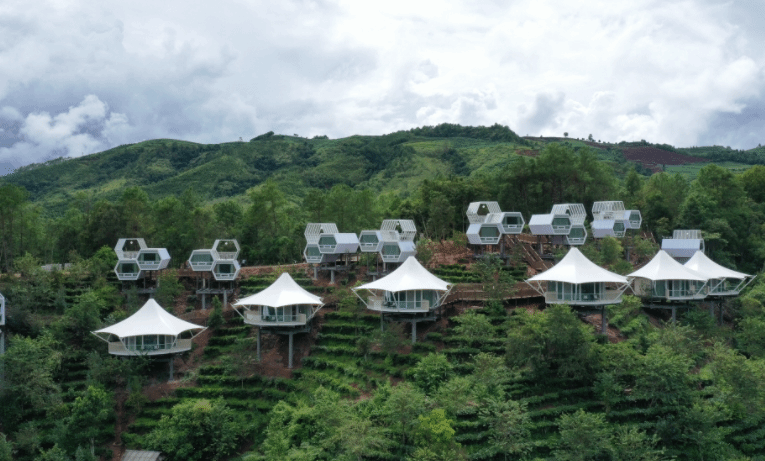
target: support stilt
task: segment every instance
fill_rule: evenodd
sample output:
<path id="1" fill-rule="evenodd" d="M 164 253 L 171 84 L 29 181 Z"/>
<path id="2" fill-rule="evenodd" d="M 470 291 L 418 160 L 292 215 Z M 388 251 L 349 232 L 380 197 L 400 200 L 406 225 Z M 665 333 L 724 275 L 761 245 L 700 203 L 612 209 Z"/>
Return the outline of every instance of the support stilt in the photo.
<path id="1" fill-rule="evenodd" d="M 227 305 L 227 292 L 224 288 L 223 297 L 223 304 L 222 309 L 225 309 Z"/>
<path id="2" fill-rule="evenodd" d="M 206 294 L 203 293 L 202 296 L 202 310 L 206 310 Z"/>
<path id="3" fill-rule="evenodd" d="M 293 368 L 293 333 L 289 333 L 289 351 L 288 368 L 291 369 Z"/>
<path id="4" fill-rule="evenodd" d="M 417 322 L 413 320 L 412 323 L 412 332 L 411 343 L 414 344 L 416 343 L 416 336 L 417 326 Z"/>
<path id="5" fill-rule="evenodd" d="M 674 325 L 676 322 L 676 307 L 673 306 L 671 309 L 672 313 L 672 321 Z"/>
<path id="6" fill-rule="evenodd" d="M 714 301 L 710 301 L 709 304 L 709 313 L 711 318 L 714 319 L 715 319 L 714 309 L 715 305 L 714 307 L 715 302 Z"/>
<path id="7" fill-rule="evenodd" d="M 335 270 L 331 269 L 333 270 L 330 270 L 331 276 L 331 280 L 330 282 L 331 284 L 335 284 Z"/>
<path id="8" fill-rule="evenodd" d="M 319 266 L 315 265 L 313 267 L 314 277 L 313 275 L 314 280 L 317 280 L 318 278 L 318 267 Z"/>
<path id="9" fill-rule="evenodd" d="M 257 332 L 257 356 L 259 363 L 261 360 L 261 329 L 262 328 L 258 327 Z"/>
<path id="10" fill-rule="evenodd" d="M 608 335 L 608 322 L 607 311 L 605 306 L 602 307 L 602 313 L 601 334 Z"/>
<path id="11" fill-rule="evenodd" d="M 719 308 L 719 325 L 722 325 L 724 321 L 723 317 L 724 311 L 723 305 L 723 301 L 720 301 Z"/>
<path id="12" fill-rule="evenodd" d="M 171 355 L 169 359 L 169 377 L 168 382 L 172 382 L 174 377 L 174 361 L 175 355 Z"/>
<path id="13" fill-rule="evenodd" d="M 380 317 L 381 321 L 380 322 L 381 332 L 385 331 L 384 330 L 384 317 L 382 313 L 381 313 Z"/>

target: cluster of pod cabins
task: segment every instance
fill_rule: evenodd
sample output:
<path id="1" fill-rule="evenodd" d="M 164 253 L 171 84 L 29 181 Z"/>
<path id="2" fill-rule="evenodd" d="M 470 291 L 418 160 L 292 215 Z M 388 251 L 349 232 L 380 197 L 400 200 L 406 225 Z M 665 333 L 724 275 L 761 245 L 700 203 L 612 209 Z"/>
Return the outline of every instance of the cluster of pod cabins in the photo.
<path id="1" fill-rule="evenodd" d="M 715 302 L 737 295 L 753 280 L 753 276 L 720 266 L 705 255 L 700 231 L 676 230 L 672 239 L 664 239 L 661 250 L 643 267 L 625 276 L 608 271 L 586 258 L 574 245 L 581 245 L 587 238 L 584 207 L 580 204 L 555 204 L 549 214 L 532 216 L 529 227 L 533 235 L 559 235 L 571 247 L 564 258 L 551 268 L 526 280 L 527 284 L 540 294 L 547 304 L 566 304 L 578 308 L 600 309 L 603 314 L 603 333 L 607 330 L 606 305 L 621 303 L 623 294 L 629 290 L 642 299 L 647 307 L 671 309 L 674 321 L 677 308 L 688 307 L 690 302 L 709 301 L 712 314 Z M 413 343 L 416 338 L 417 323 L 436 320 L 452 285 L 432 274 L 417 261 L 414 240 L 416 229 L 412 220 L 384 220 L 379 230 L 362 231 L 359 237 L 351 233 L 340 233 L 334 223 L 309 223 L 304 231 L 307 243 L 304 253 L 307 262 L 315 264 L 331 263 L 346 255 L 359 251 L 379 254 L 384 263 L 401 263 L 397 268 L 378 280 L 352 289 L 369 310 L 381 313 L 381 328 L 385 319 L 411 323 Z M 324 304 L 321 298 L 300 287 L 288 273 L 284 273 L 268 288 L 234 302 L 234 308 L 246 324 L 257 326 L 257 350 L 260 359 L 261 331 L 289 336 L 289 368 L 293 366 L 293 335 L 310 331 L 314 317 Z M 93 332 L 109 343 L 109 352 L 116 355 L 154 355 L 179 353 L 190 349 L 193 337 L 205 328 L 173 317 L 150 299 L 138 312 L 121 323 Z M 502 212 L 496 202 L 472 202 L 467 211 L 470 226 L 467 233 L 469 242 L 475 245 L 497 245 L 502 235 L 521 234 L 526 223 L 519 212 Z M 640 211 L 625 210 L 622 202 L 596 202 L 593 207 L 592 237 L 622 237 L 627 229 L 639 229 L 641 222 Z M 222 274 L 232 280 L 239 274 L 238 242 L 217 239 L 211 250 L 195 250 L 188 261 L 194 271 L 214 271 L 218 264 L 230 266 Z M 147 249 L 142 239 L 120 239 L 116 249 L 121 262 L 136 260 L 137 265 Z"/>

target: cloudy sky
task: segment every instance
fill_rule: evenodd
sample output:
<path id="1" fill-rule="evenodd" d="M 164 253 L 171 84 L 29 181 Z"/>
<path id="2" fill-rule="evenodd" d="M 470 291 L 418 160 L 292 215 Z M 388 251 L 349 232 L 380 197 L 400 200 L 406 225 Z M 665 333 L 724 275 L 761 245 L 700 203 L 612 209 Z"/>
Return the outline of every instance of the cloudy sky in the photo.
<path id="1" fill-rule="evenodd" d="M 266 132 L 335 138 L 358 134 L 378 134 L 446 122 L 473 125 L 505 124 L 522 135 L 589 136 L 606 141 L 645 140 L 683 146 L 716 144 L 748 149 L 765 141 L 765 1 L 661 0 L 611 0 L 401 1 L 371 2 L 355 1 L 145 0 L 119 1 L 87 0 L 3 0 L 0 4 L 0 170 L 62 156 L 81 156 L 122 144 L 157 138 L 171 138 L 210 143 L 247 139 Z"/>

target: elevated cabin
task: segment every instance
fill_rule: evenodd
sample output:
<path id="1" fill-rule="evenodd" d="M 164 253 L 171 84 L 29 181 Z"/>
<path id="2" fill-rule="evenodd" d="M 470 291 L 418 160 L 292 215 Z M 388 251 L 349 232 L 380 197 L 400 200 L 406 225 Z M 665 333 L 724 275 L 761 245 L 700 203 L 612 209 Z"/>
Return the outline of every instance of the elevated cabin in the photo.
<path id="1" fill-rule="evenodd" d="M 232 260 L 227 259 L 223 260 L 216 260 L 212 268 L 213 278 L 217 281 L 232 281 L 236 279 L 239 274 L 241 268 L 239 262 L 235 259 Z"/>
<path id="2" fill-rule="evenodd" d="M 120 238 L 114 248 L 118 260 L 137 259 L 139 251 L 147 248 L 144 238 Z"/>
<path id="3" fill-rule="evenodd" d="M 711 297 L 725 297 L 738 296 L 743 289 L 754 279 L 754 276 L 732 270 L 718 264 L 705 255 L 702 251 L 697 251 L 684 265 L 684 266 L 709 278 L 707 295 Z"/>
<path id="4" fill-rule="evenodd" d="M 234 304 L 235 311 L 244 318 L 244 323 L 258 327 L 257 334 L 257 348 L 258 360 L 261 356 L 261 330 L 271 331 L 278 334 L 285 334 L 289 336 L 289 368 L 292 368 L 293 352 L 293 334 L 308 332 L 310 322 L 323 305 L 321 298 L 308 292 L 297 284 L 288 273 L 283 273 L 277 280 L 268 287 L 260 292 L 242 299 Z M 236 308 L 242 308 L 243 312 Z"/>
<path id="5" fill-rule="evenodd" d="M 402 265 L 385 277 L 353 289 L 354 292 L 370 310 L 386 313 L 427 313 L 439 307 L 451 289 L 452 285 L 440 279 L 425 269 L 414 257 L 411 256 L 404 261 Z M 370 294 L 366 298 L 361 295 L 362 291 Z"/>
<path id="6" fill-rule="evenodd" d="M 288 273 L 283 273 L 277 280 L 268 287 L 260 292 L 246 297 L 234 303 L 234 307 L 241 307 L 245 313 L 241 314 L 246 324 L 262 327 L 283 327 L 306 326 L 323 305 L 321 298 L 308 292 L 297 284 Z"/>
<path id="7" fill-rule="evenodd" d="M 413 241 L 387 241 L 383 243 L 380 253 L 382 260 L 386 263 L 400 263 L 406 261 L 408 258 L 416 255 L 416 247 Z"/>
<path id="8" fill-rule="evenodd" d="M 529 229 L 532 235 L 568 235 L 572 226 L 572 222 L 570 216 L 563 214 L 558 214 L 558 215 L 550 213 L 551 214 L 542 214 L 532 215 L 529 224 Z"/>
<path id="9" fill-rule="evenodd" d="M 167 312 L 153 299 L 149 299 L 135 314 L 116 324 L 93 332 L 92 333 L 108 343 L 108 350 L 110 354 L 119 356 L 156 355 L 174 354 L 190 350 L 192 346 L 192 339 L 207 328 L 180 319 Z"/>
<path id="10" fill-rule="evenodd" d="M 641 268 L 627 276 L 632 284 L 634 293 L 642 298 L 652 301 L 669 302 L 685 302 L 702 300 L 706 297 L 709 277 L 684 266 L 671 257 L 665 250 L 659 250 L 652 260 Z"/>
<path id="11" fill-rule="evenodd" d="M 171 259 L 168 250 L 164 248 L 147 248 L 139 250 L 136 261 L 141 270 L 151 270 L 158 271 L 167 268 Z"/>
<path id="12" fill-rule="evenodd" d="M 623 238 L 626 232 L 627 226 L 623 220 L 607 219 L 600 219 L 598 220 L 594 220 L 591 224 L 592 233 L 594 238 L 604 238 L 609 236 L 617 238 Z"/>
<path id="13" fill-rule="evenodd" d="M 701 230 L 674 230 L 672 239 L 666 238 L 662 239 L 661 249 L 666 252 L 672 257 L 684 260 L 691 258 L 698 251 L 704 252 L 705 248 Z"/>
<path id="14" fill-rule="evenodd" d="M 566 240 L 568 245 L 572 246 L 583 245 L 586 241 L 588 234 L 584 225 L 582 224 L 573 224 L 571 228 L 566 236 Z"/>
<path id="15" fill-rule="evenodd" d="M 231 261 L 237 259 L 240 251 L 240 247 L 236 239 L 216 239 L 213 244 L 211 251 L 214 258 L 218 260 L 224 260 Z"/>
<path id="16" fill-rule="evenodd" d="M 489 215 L 489 221 L 484 223 L 474 224 L 470 224 L 466 233 L 469 243 L 476 245 L 494 245 L 499 243 L 502 234 L 503 234 L 501 225 L 502 219 L 502 213 Z"/>
<path id="17" fill-rule="evenodd" d="M 197 250 L 193 250 L 188 260 L 189 266 L 196 272 L 207 272 L 212 270 L 215 259 L 212 249 L 199 249 Z"/>
<path id="18" fill-rule="evenodd" d="M 484 201 L 482 202 L 471 202 L 467 208 L 466 215 L 470 224 L 480 224 L 486 222 L 486 217 L 492 214 L 497 214 L 502 213 L 497 201 Z"/>
<path id="19" fill-rule="evenodd" d="M 501 229 L 503 234 L 514 235 L 522 233 L 525 225 L 525 220 L 520 212 L 503 212 L 502 215 L 501 225 Z"/>
<path id="20" fill-rule="evenodd" d="M 635 229 L 633 230 L 640 229 L 642 223 L 642 213 L 638 210 L 626 210 L 624 214 L 623 219 L 628 225 L 628 229 Z"/>
<path id="21" fill-rule="evenodd" d="M 571 248 L 565 257 L 553 267 L 528 279 L 526 283 L 543 296 L 547 304 L 567 304 L 573 306 L 600 306 L 620 303 L 624 292 L 630 286 L 627 278 L 618 274 L 611 272 L 593 263 L 576 248 Z"/>
<path id="22" fill-rule="evenodd" d="M 416 227 L 413 220 L 399 219 L 390 219 L 382 221 L 381 230 L 384 241 L 408 241 L 413 242 L 416 236 Z"/>
<path id="23" fill-rule="evenodd" d="M 592 210 L 593 220 L 611 220 L 620 219 L 624 216 L 625 208 L 622 201 L 601 201 L 593 203 Z"/>
<path id="24" fill-rule="evenodd" d="M 583 204 L 570 204 L 554 204 L 551 211 L 551 214 L 556 215 L 567 215 L 570 217 L 572 225 L 583 225 L 586 219 L 587 215 L 586 209 L 585 209 Z"/>
<path id="25" fill-rule="evenodd" d="M 378 230 L 363 230 L 359 235 L 359 244 L 361 252 L 377 253 L 381 251 L 383 244 L 382 232 Z"/>
<path id="26" fill-rule="evenodd" d="M 334 234 L 324 234 L 320 236 L 318 243 L 319 250 L 323 254 L 354 254 L 358 251 L 359 245 L 358 236 L 354 233 L 336 233 Z"/>
<path id="27" fill-rule="evenodd" d="M 520 234 L 523 230 L 525 222 L 521 214 L 517 212 L 502 212 L 497 202 L 472 202 L 468 207 L 466 214 L 470 224 L 466 234 L 468 239 L 469 243 L 476 245 L 494 245 L 499 243 L 503 234 Z"/>
<path id="28" fill-rule="evenodd" d="M 142 277 L 143 273 L 135 259 L 129 259 L 125 260 L 119 260 L 114 269 L 114 271 L 117 276 L 118 280 L 123 281 L 134 281 L 139 279 Z"/>

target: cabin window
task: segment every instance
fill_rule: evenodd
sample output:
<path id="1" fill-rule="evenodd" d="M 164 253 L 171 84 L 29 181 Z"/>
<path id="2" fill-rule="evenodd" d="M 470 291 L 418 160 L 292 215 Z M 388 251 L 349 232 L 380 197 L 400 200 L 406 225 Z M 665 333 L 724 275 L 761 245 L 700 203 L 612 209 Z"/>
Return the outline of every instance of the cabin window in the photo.
<path id="1" fill-rule="evenodd" d="M 479 234 L 482 238 L 497 238 L 499 235 L 499 230 L 495 227 L 491 226 L 493 227 L 481 227 Z"/>
<path id="2" fill-rule="evenodd" d="M 577 227 L 573 227 L 575 228 L 572 228 L 569 234 L 569 238 L 572 239 L 580 239 L 585 237 L 585 231 L 583 228 Z"/>
<path id="3" fill-rule="evenodd" d="M 520 217 L 516 216 L 505 216 L 504 219 L 504 225 L 509 226 L 516 226 L 521 224 L 521 220 Z"/>
<path id="4" fill-rule="evenodd" d="M 362 243 L 371 244 L 376 244 L 378 243 L 378 239 L 376 235 L 374 234 L 363 234 L 360 239 L 361 244 Z"/>
<path id="5" fill-rule="evenodd" d="M 396 256 L 400 255 L 401 252 L 399 246 L 396 244 L 386 244 L 383 248 L 383 254 L 387 256 Z"/>
<path id="6" fill-rule="evenodd" d="M 192 263 L 212 263 L 213 261 L 213 256 L 208 253 L 200 253 L 192 255 L 191 260 Z"/>
<path id="7" fill-rule="evenodd" d="M 155 262 L 159 260 L 159 255 L 156 253 L 142 253 L 139 258 L 140 261 L 145 262 Z"/>
<path id="8" fill-rule="evenodd" d="M 615 233 L 620 234 L 624 233 L 625 231 L 625 225 L 622 221 L 618 221 L 614 223 L 613 229 Z"/>
<path id="9" fill-rule="evenodd" d="M 119 272 L 127 274 L 136 273 L 139 271 L 138 268 L 137 264 L 136 264 L 132 262 L 129 262 L 125 263 L 121 263 Z"/>
<path id="10" fill-rule="evenodd" d="M 218 264 L 216 267 L 216 272 L 220 274 L 231 274 L 235 272 L 234 265 L 232 264 Z"/>
<path id="11" fill-rule="evenodd" d="M 558 217 L 553 219 L 552 224 L 557 227 L 568 226 L 570 225 L 570 221 L 569 218 L 565 217 Z"/>
<path id="12" fill-rule="evenodd" d="M 319 241 L 319 245 L 323 247 L 326 246 L 334 246 L 336 245 L 336 241 L 334 237 L 330 235 L 324 235 L 320 237 Z"/>

